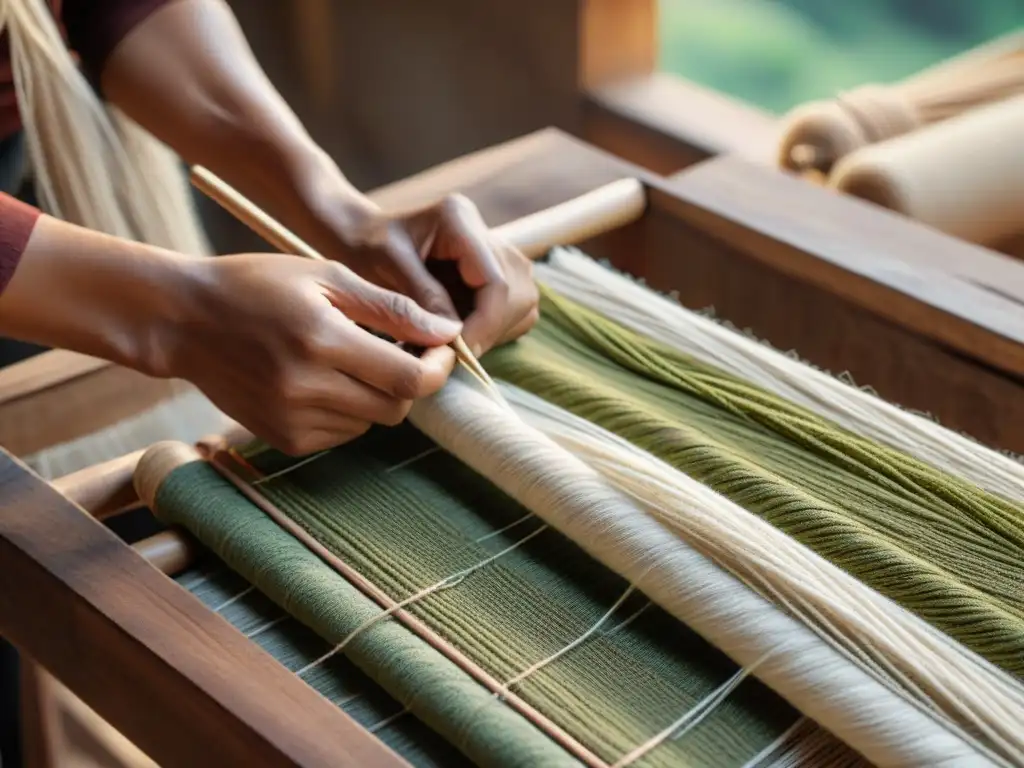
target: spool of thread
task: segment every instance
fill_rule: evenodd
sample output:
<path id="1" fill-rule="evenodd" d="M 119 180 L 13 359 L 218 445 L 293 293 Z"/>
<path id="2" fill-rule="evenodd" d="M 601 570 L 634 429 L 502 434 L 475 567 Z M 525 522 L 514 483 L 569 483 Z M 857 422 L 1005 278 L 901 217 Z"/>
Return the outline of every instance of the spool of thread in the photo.
<path id="1" fill-rule="evenodd" d="M 869 84 L 840 95 L 834 99 L 807 103 L 796 108 L 785 117 L 777 160 L 781 168 L 804 174 L 811 172 L 829 174 L 838 161 L 862 147 L 884 141 L 957 116 L 970 110 L 1024 93 L 1024 31 L 1017 31 L 926 69 L 900 82 L 888 85 Z"/>
<path id="2" fill-rule="evenodd" d="M 1018 96 L 921 129 L 912 133 L 859 149 L 846 157 L 833 169 L 828 184 L 831 188 L 878 204 L 964 240 L 988 246 L 995 246 L 1024 231 L 1024 96 Z"/>

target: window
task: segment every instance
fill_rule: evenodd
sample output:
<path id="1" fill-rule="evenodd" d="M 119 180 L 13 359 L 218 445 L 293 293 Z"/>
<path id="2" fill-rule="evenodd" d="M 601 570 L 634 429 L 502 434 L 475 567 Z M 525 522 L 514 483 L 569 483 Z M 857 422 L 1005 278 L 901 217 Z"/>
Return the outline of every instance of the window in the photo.
<path id="1" fill-rule="evenodd" d="M 867 82 L 887 83 L 899 80 L 943 59 L 1024 25 L 1024 0 L 660 0 L 660 70 L 674 73 L 779 114 L 804 101 L 827 97 Z"/>

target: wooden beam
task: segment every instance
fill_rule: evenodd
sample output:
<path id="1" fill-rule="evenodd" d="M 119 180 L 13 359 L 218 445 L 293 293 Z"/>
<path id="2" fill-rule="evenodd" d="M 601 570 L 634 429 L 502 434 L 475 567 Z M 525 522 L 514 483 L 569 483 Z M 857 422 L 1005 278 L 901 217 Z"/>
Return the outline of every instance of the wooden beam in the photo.
<path id="1" fill-rule="evenodd" d="M 732 155 L 768 165 L 773 163 L 779 127 L 776 117 L 753 106 L 671 74 L 658 72 L 615 81 L 587 90 L 582 138 L 600 148 L 661 175 L 670 175 L 703 160 L 721 155 Z"/>
<path id="2" fill-rule="evenodd" d="M 406 764 L 374 737 L 231 626 L 5 452 L 0 452 L 0 583 L 18 587 L 0 590 L 0 633 L 25 650 L 114 727 L 162 766 L 230 765 L 301 766 L 339 765 L 396 767 Z"/>

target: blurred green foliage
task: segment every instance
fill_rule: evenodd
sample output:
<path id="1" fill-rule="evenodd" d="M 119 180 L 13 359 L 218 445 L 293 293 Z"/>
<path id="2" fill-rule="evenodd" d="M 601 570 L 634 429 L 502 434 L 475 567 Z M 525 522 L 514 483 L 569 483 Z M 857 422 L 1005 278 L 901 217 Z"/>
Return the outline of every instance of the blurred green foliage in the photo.
<path id="1" fill-rule="evenodd" d="M 660 0 L 660 67 L 775 112 L 783 112 L 803 101 L 825 97 L 866 82 L 892 82 L 981 43 L 1024 26 L 1024 0 Z"/>

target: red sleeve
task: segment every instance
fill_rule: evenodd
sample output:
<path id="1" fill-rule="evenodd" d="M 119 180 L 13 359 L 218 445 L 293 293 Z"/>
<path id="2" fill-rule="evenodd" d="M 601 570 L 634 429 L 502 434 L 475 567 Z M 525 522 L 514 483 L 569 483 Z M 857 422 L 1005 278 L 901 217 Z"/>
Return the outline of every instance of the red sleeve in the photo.
<path id="1" fill-rule="evenodd" d="M 61 7 L 61 19 L 66 30 L 69 47 L 79 55 L 87 77 L 97 82 L 106 61 L 115 48 L 134 28 L 156 10 L 172 0 L 63 0 Z"/>
<path id="2" fill-rule="evenodd" d="M 5 194 L 0 193 L 0 294 L 6 288 L 16 269 L 36 223 L 41 214 L 39 210 Z"/>

